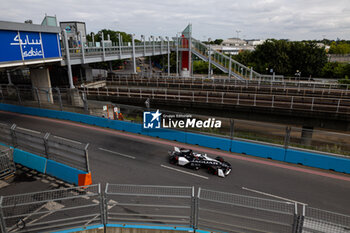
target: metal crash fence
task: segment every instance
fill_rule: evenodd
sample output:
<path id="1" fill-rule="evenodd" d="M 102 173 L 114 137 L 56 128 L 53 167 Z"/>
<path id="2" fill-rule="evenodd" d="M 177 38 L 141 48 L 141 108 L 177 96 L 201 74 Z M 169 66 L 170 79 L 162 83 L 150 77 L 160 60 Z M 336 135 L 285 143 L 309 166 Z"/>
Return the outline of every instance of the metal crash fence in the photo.
<path id="1" fill-rule="evenodd" d="M 296 222 L 296 207 L 294 203 L 291 203 L 279 201 L 228 193 L 219 192 L 200 188 L 198 192 L 198 196 L 197 227 L 200 229 L 206 229 L 210 231 L 218 231 L 251 232 L 276 232 L 283 233 L 296 232 L 295 228 Z M 216 216 L 220 216 L 220 220 L 216 220 Z"/>
<path id="2" fill-rule="evenodd" d="M 189 227 L 193 226 L 193 211 L 194 187 L 182 187 L 160 186 L 132 185 L 127 185 L 107 184 L 105 193 L 106 197 L 105 208 L 106 206 L 107 213 L 106 224 L 134 223 L 147 223 L 148 225 L 161 224 L 172 226 L 182 225 Z"/>
<path id="3" fill-rule="evenodd" d="M 7 149 L 1 149 L 0 147 L 0 179 L 4 178 L 12 174 L 16 171 L 16 168 L 13 159 L 13 151 L 11 148 Z"/>
<path id="4" fill-rule="evenodd" d="M 111 184 L 106 185 L 105 192 L 101 192 L 101 185 L 94 185 L 1 197 L 0 202 L 0 228 L 4 233 L 17 232 L 42 232 L 63 230 L 79 227 L 85 229 L 89 226 L 107 227 L 154 229 L 171 229 L 175 230 L 181 228 L 201 232 L 221 232 L 276 233 L 300 233 L 304 232 L 323 233 L 348 233 L 350 229 L 350 216 L 343 215 L 313 208 L 304 205 L 300 209 L 297 203 L 264 198 L 240 193 L 228 193 L 199 188 L 196 196 L 194 187 Z"/>
<path id="5" fill-rule="evenodd" d="M 1 208 L 0 212 L 1 220 L 2 232 L 47 232 L 66 228 L 83 227 L 99 224 L 102 224 L 103 219 L 102 214 L 101 188 L 99 184 L 97 185 L 77 187 L 32 193 L 1 197 L 0 202 Z"/>
<path id="6" fill-rule="evenodd" d="M 33 153 L 46 158 L 64 164 L 82 171 L 89 172 L 88 149 L 89 144 L 87 144 L 76 141 L 53 135 L 49 133 L 44 133 L 20 127 L 19 127 L 14 124 L 12 126 L 4 124 L 0 124 L 0 142 L 10 145 L 16 148 L 22 149 L 29 152 Z"/>

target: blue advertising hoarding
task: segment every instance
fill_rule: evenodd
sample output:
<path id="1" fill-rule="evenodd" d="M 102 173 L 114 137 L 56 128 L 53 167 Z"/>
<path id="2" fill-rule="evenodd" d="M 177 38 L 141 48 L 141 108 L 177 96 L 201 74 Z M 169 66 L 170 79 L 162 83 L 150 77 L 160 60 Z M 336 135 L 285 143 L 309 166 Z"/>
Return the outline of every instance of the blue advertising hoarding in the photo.
<path id="1" fill-rule="evenodd" d="M 7 62 L 26 61 L 30 60 L 39 59 L 38 62 L 43 61 L 44 63 L 44 59 L 61 58 L 61 50 L 59 41 L 59 37 L 57 33 L 37 32 L 16 31 L 4 30 L 0 30 L 0 62 Z"/>

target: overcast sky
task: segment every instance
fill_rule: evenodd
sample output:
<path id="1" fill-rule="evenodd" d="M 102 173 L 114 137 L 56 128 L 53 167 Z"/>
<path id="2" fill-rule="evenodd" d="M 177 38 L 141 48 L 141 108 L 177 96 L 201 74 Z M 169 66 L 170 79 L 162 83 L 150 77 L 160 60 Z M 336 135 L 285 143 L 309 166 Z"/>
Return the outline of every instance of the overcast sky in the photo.
<path id="1" fill-rule="evenodd" d="M 202 40 L 209 38 L 222 38 L 237 37 L 237 30 L 240 38 L 250 39 L 254 38 L 264 39 L 269 38 L 298 40 L 309 39 L 320 39 L 324 38 L 333 39 L 337 38 L 350 40 L 350 0 L 222 0 L 134 0 L 91 0 L 87 1 L 67 0 L 0 0 L 0 20 L 7 21 L 23 22 L 27 19 L 32 19 L 33 23 L 40 24 L 45 14 L 57 16 L 58 21 L 86 21 L 87 32 L 96 31 L 104 28 L 123 31 L 136 34 L 137 36 L 146 35 L 174 36 L 185 28 L 189 22 L 193 24 L 193 37 Z"/>

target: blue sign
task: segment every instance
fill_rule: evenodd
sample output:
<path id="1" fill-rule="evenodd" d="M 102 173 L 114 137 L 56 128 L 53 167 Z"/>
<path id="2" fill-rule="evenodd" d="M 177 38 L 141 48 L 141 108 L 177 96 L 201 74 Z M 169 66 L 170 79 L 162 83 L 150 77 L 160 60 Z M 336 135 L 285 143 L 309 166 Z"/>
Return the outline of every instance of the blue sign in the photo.
<path id="1" fill-rule="evenodd" d="M 61 57 L 61 51 L 58 34 L 54 33 L 34 32 L 14 31 L 10 31 L 0 30 L 0 62 L 22 61 L 38 59 L 59 58 Z"/>
<path id="2" fill-rule="evenodd" d="M 143 128 L 146 129 L 154 129 L 161 128 L 161 122 L 160 118 L 161 114 L 158 109 L 156 112 L 144 112 L 143 117 Z"/>

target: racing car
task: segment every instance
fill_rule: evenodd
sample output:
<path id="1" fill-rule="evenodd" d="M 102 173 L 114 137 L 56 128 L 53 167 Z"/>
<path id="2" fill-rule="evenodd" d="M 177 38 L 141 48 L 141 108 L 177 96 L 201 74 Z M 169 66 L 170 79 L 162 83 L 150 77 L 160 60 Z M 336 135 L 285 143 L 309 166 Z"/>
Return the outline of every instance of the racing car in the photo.
<path id="1" fill-rule="evenodd" d="M 230 174 L 232 169 L 231 164 L 227 162 L 221 157 L 216 157 L 215 159 L 211 158 L 205 154 L 196 153 L 189 149 L 174 147 L 174 151 L 169 151 L 169 163 L 177 165 L 187 167 L 197 170 L 201 168 L 207 168 L 209 173 L 211 173 L 220 177 L 225 177 Z"/>

